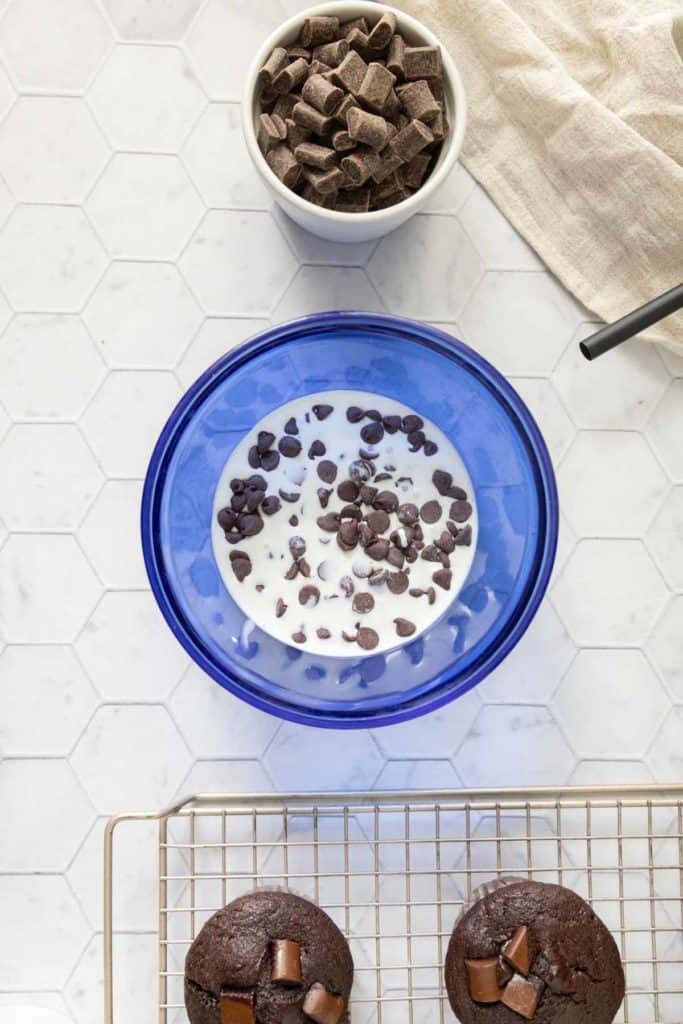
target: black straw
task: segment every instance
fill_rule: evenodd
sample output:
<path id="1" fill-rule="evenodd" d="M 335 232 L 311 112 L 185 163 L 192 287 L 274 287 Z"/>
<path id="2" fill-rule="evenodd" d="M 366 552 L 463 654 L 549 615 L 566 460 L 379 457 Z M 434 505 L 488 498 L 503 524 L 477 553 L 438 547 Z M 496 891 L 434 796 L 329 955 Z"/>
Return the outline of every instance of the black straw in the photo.
<path id="1" fill-rule="evenodd" d="M 670 315 L 683 307 L 683 284 L 679 284 L 647 303 L 627 314 L 615 322 L 605 326 L 579 344 L 580 349 L 586 360 L 593 360 L 655 323 Z"/>

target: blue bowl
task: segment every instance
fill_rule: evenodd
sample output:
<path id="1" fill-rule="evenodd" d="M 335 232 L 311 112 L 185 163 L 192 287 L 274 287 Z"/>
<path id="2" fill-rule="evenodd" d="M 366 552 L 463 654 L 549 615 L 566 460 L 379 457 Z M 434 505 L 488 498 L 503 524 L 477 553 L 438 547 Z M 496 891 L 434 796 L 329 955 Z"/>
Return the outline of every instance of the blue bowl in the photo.
<path id="1" fill-rule="evenodd" d="M 545 592 L 555 556 L 559 507 L 551 462 L 540 432 L 521 398 L 492 366 L 462 343 L 430 326 L 396 317 L 363 313 L 329 312 L 300 319 L 263 332 L 219 360 L 189 389 L 170 417 L 155 447 L 145 482 L 142 506 L 142 540 L 146 567 L 155 597 L 167 622 L 187 652 L 216 682 L 246 701 L 283 719 L 339 729 L 376 727 L 417 717 L 458 697 L 482 680 L 510 651 L 526 631 Z M 408 405 L 437 424 L 461 454 L 474 484 L 479 516 L 479 537 L 473 565 L 464 587 L 441 619 L 412 643 L 383 655 L 339 659 L 312 655 L 285 645 L 248 623 L 222 583 L 212 552 L 210 527 L 215 488 L 229 454 L 251 428 L 274 408 L 308 393 L 347 388 L 378 392 Z"/>

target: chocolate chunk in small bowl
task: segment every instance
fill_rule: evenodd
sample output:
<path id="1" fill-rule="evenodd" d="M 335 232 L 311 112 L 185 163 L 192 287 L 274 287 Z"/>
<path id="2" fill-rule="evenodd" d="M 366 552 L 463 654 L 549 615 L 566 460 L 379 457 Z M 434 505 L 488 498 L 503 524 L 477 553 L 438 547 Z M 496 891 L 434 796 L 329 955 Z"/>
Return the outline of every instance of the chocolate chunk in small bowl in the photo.
<path id="1" fill-rule="evenodd" d="M 298 595 L 299 603 L 304 607 L 310 609 L 316 607 L 320 599 L 320 591 L 315 585 L 309 584 L 301 588 Z"/>
<path id="2" fill-rule="evenodd" d="M 374 607 L 375 601 L 372 595 L 366 592 L 357 592 L 353 599 L 352 608 L 354 612 L 361 614 L 365 614 L 371 611 Z"/>
<path id="3" fill-rule="evenodd" d="M 336 480 L 338 469 L 336 464 L 329 460 L 322 460 L 317 466 L 317 472 L 319 477 L 324 483 L 331 484 Z"/>

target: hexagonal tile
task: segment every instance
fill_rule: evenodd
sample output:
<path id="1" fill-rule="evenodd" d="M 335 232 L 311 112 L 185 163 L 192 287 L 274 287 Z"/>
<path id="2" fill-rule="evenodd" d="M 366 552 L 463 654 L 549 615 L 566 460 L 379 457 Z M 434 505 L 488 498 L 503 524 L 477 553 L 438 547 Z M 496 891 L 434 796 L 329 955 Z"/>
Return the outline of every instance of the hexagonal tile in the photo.
<path id="1" fill-rule="evenodd" d="M 559 462 L 569 447 L 576 431 L 573 423 L 557 396 L 549 380 L 538 378 L 514 378 L 511 382 L 528 406 L 542 433 L 554 462 Z"/>
<path id="2" fill-rule="evenodd" d="M 63 206 L 19 206 L 13 212 L 0 234 L 0 283 L 17 311 L 38 312 L 44 310 L 51 312 L 78 311 L 106 265 L 106 256 L 81 209 Z"/>
<path id="3" fill-rule="evenodd" d="M 654 778 L 647 765 L 640 761 L 618 760 L 591 760 L 587 759 L 579 762 L 569 781 L 569 785 L 591 788 L 600 785 L 624 785 L 649 784 L 653 782 Z"/>
<path id="4" fill-rule="evenodd" d="M 147 583 L 139 536 L 139 523 L 142 483 L 138 481 L 110 480 L 105 484 L 79 530 L 79 536 L 83 549 L 105 585 L 113 587 L 145 587 Z"/>
<path id="5" fill-rule="evenodd" d="M 458 748 L 471 726 L 481 707 L 481 701 L 476 691 L 470 691 L 460 698 L 431 713 L 429 717 L 429 737 L 428 752 L 431 758 L 447 758 Z M 419 719 L 374 730 L 372 734 L 381 751 L 387 758 L 420 757 L 427 753 L 425 745 L 425 735 L 422 720 Z"/>
<path id="6" fill-rule="evenodd" d="M 71 762 L 83 785 L 98 810 L 104 814 L 122 809 L 157 809 L 169 801 L 189 767 L 189 753 L 168 712 L 163 707 L 139 705 L 135 706 L 104 706 L 97 711 L 73 753 Z"/>
<path id="7" fill-rule="evenodd" d="M 287 16 L 287 12 L 281 0 L 273 0 L 267 3 L 254 4 L 244 0 L 209 0 L 193 23 L 186 39 L 186 45 L 198 75 L 211 98 L 240 100 L 247 71 L 254 54 L 263 41 Z M 229 61 L 225 56 L 228 52 L 232 55 Z"/>
<path id="8" fill-rule="evenodd" d="M 5 760 L 0 766 L 0 795 L 12 826 L 0 832 L 0 870 L 8 872 L 59 872 L 64 870 L 94 821 L 94 811 L 67 761 L 37 759 L 32 760 Z"/>
<path id="9" fill-rule="evenodd" d="M 142 5 L 136 0 L 103 0 L 104 5 L 118 32 L 124 39 L 161 41 L 181 39 L 202 4 L 202 0 L 176 0 L 169 4 L 167 0 L 148 0 Z"/>
<path id="10" fill-rule="evenodd" d="M 674 380 L 654 411 L 646 429 L 647 434 L 668 472 L 674 481 L 683 483 L 683 446 L 680 442 L 683 430 L 683 380 Z"/>
<path id="11" fill-rule="evenodd" d="M 116 46 L 98 73 L 87 97 L 102 127 L 116 149 L 173 152 L 180 146 L 206 101 L 199 85 L 181 50 L 175 47 L 143 46 Z"/>
<path id="12" fill-rule="evenodd" d="M 357 731 L 342 733 L 303 727 L 285 722 L 264 755 L 264 764 L 279 791 L 342 790 L 367 789 L 372 787 L 383 764 L 383 760 L 369 732 Z M 315 773 L 311 773 L 311 765 L 316 765 Z"/>
<path id="13" fill-rule="evenodd" d="M 85 321 L 107 362 L 114 367 L 173 368 L 202 320 L 201 312 L 176 267 L 172 264 L 116 262 L 111 264 L 90 300 L 83 314 Z"/>
<path id="14" fill-rule="evenodd" d="M 553 373 L 553 382 L 577 425 L 584 428 L 612 428 L 637 429 L 643 426 L 670 379 L 654 347 L 632 338 L 611 352 L 609 359 L 588 362 L 579 350 L 579 343 L 597 330 L 601 324 L 593 323 L 582 323 L 564 353 Z"/>
<path id="15" fill-rule="evenodd" d="M 0 656 L 0 677 L 3 681 L 0 690 L 0 755 L 16 757 L 52 757 L 68 754 L 85 727 L 97 703 L 96 695 L 70 647 L 60 646 L 21 645 L 7 647 Z"/>
<path id="16" fill-rule="evenodd" d="M 683 674 L 680 669 L 683 664 L 683 595 L 673 598 L 656 624 L 646 646 L 646 651 L 660 673 L 665 683 L 676 700 L 683 701 Z"/>
<path id="17" fill-rule="evenodd" d="M 560 497 L 565 515 L 580 536 L 635 537 L 644 533 L 661 503 L 668 488 L 668 480 L 643 437 L 635 432 L 580 432 L 557 473 Z"/>
<path id="18" fill-rule="evenodd" d="M 675 377 L 683 377 L 683 356 L 681 353 L 680 345 L 675 351 L 671 348 L 663 344 L 657 346 L 657 350 L 671 375 Z"/>
<path id="19" fill-rule="evenodd" d="M 100 585 L 73 538 L 65 535 L 26 535 L 11 535 L 0 552 L 0 632 L 8 642 L 25 643 L 37 642 L 54 643 L 70 641 L 93 608 L 100 593 Z"/>
<path id="20" fill-rule="evenodd" d="M 252 707 L 224 690 L 193 664 L 189 668 L 172 697 L 170 705 L 174 716 L 194 755 L 210 758 L 219 758 L 226 755 L 235 756 L 260 757 L 276 732 L 279 720 Z"/>
<path id="21" fill-rule="evenodd" d="M 52 90 L 75 91 L 85 87 L 111 42 L 111 31 L 93 0 L 54 0 L 47 6 L 40 0 L 16 0 L 8 9 L 0 25 L 0 47 L 16 79 L 22 86 L 37 90 Z"/>
<path id="22" fill-rule="evenodd" d="M 518 706 L 489 705 L 483 708 L 454 759 L 455 768 L 467 786 L 495 788 L 500 785 L 502 766 L 511 767 L 515 785 L 531 785 L 556 784 L 565 782 L 575 763 L 573 755 L 555 721 L 547 708 Z"/>
<path id="23" fill-rule="evenodd" d="M 377 240 L 357 243 L 336 243 L 318 237 L 303 229 L 285 214 L 278 205 L 274 205 L 271 212 L 301 262 L 307 264 L 347 266 L 359 267 L 365 265 L 378 244 Z"/>
<path id="24" fill-rule="evenodd" d="M 658 782 L 665 783 L 678 783 L 683 776 L 683 746 L 680 739 L 683 734 L 683 706 L 673 707 L 655 738 L 650 749 L 647 760 Z"/>
<path id="25" fill-rule="evenodd" d="M 296 261 L 269 214 L 257 212 L 210 211 L 206 216 L 179 261 L 180 268 L 206 312 L 222 314 L 266 315 L 293 277 Z M 233 256 L 236 251 L 241 252 L 240 260 L 236 263 Z"/>
<path id="26" fill-rule="evenodd" d="M 358 309 L 381 312 L 384 310 L 383 304 L 371 284 L 364 270 L 359 268 L 302 266 L 276 307 L 272 316 L 273 322 L 278 323 L 294 317 L 331 309 Z"/>
<path id="27" fill-rule="evenodd" d="M 546 375 L 551 372 L 581 317 L 581 309 L 572 297 L 549 274 L 534 272 L 509 273 L 488 271 L 458 318 L 466 340 L 504 373 L 521 376 Z"/>
<path id="28" fill-rule="evenodd" d="M 77 651 L 94 684 L 105 699 L 120 701 L 163 700 L 178 681 L 187 663 L 187 659 L 182 649 L 166 625 L 151 594 L 147 592 L 113 591 L 105 595 L 85 627 L 77 642 Z"/>
<path id="29" fill-rule="evenodd" d="M 77 427 L 65 424 L 59 425 L 20 424 L 13 427 L 0 444 L 0 477 L 4 482 L 0 502 L 0 510 L 8 528 L 18 530 L 55 530 L 75 528 L 102 484 L 103 478 L 91 453 Z"/>
<path id="30" fill-rule="evenodd" d="M 80 319 L 75 316 L 40 314 L 23 314 L 16 316 L 0 339 L 0 398 L 16 419 L 71 419 L 78 416 L 95 392 L 106 371 Z"/>
<path id="31" fill-rule="evenodd" d="M 580 541 L 572 553 L 552 592 L 552 601 L 575 641 L 583 645 L 639 644 L 648 634 L 667 597 L 666 587 L 642 544 L 632 540 L 587 540 Z"/>
<path id="32" fill-rule="evenodd" d="M 461 782 L 451 762 L 447 760 L 420 760 L 392 760 L 385 764 L 375 782 L 374 788 L 378 790 L 395 791 L 437 789 L 442 790 L 457 789 L 461 786 Z"/>
<path id="33" fill-rule="evenodd" d="M 400 314 L 417 317 L 429 317 L 434 320 L 452 320 L 458 316 L 480 278 L 483 266 L 471 242 L 455 218 L 422 216 L 418 215 L 380 241 L 379 245 L 367 265 L 369 275 L 387 307 Z M 395 255 L 400 250 L 402 257 L 398 262 Z M 424 259 L 425 250 L 431 254 L 428 260 Z"/>
<path id="34" fill-rule="evenodd" d="M 12 928 L 0 932 L 0 984 L 4 988 L 30 990 L 34 988 L 59 990 L 65 983 L 89 937 L 90 931 L 81 910 L 63 878 L 58 876 L 0 875 L 0 901 L 8 920 L 13 922 Z"/>
<path id="35" fill-rule="evenodd" d="M 581 650 L 561 683 L 553 702 L 553 708 L 565 731 L 576 754 L 581 757 L 637 757 L 643 754 L 669 706 L 669 701 L 656 676 L 641 653 L 635 650 Z"/>
<path id="36" fill-rule="evenodd" d="M 0 1015 L 0 1023 L 5 1024 L 73 1024 L 67 1014 L 66 1005 L 60 993 L 15 993 L 0 993 L 0 1007 L 10 1008 Z M 30 998 L 30 1005 L 26 1004 Z"/>
<path id="37" fill-rule="evenodd" d="M 176 794 L 177 799 L 193 794 L 202 793 L 265 793 L 273 791 L 273 783 L 259 760 L 246 760 L 241 757 L 230 760 L 201 760 L 194 763 L 188 775 L 181 783 Z"/>
<path id="38" fill-rule="evenodd" d="M 444 182 L 430 198 L 424 208 L 424 212 L 447 214 L 456 214 L 468 197 L 476 187 L 475 181 L 462 164 L 457 162 L 446 178 Z"/>
<path id="39" fill-rule="evenodd" d="M 269 325 L 269 321 L 262 319 L 243 319 L 211 318 L 205 320 L 187 349 L 176 369 L 176 373 L 185 387 L 189 387 L 203 372 L 219 358 L 235 347 L 254 335 L 266 329 Z"/>
<path id="40" fill-rule="evenodd" d="M 670 492 L 647 534 L 646 542 L 667 581 L 674 590 L 683 591 L 683 487 L 677 487 Z"/>
<path id="41" fill-rule="evenodd" d="M 79 98 L 22 96 L 13 107 L 0 128 L 0 170 L 17 200 L 25 202 L 77 203 L 84 197 L 108 159 L 110 150 L 87 106 Z"/>
<path id="42" fill-rule="evenodd" d="M 531 703 L 544 703 L 550 698 L 575 655 L 575 648 L 562 623 L 548 600 L 542 603 L 527 631 L 517 645 L 497 668 L 478 687 L 479 696 L 484 702 Z"/>
<path id="43" fill-rule="evenodd" d="M 544 270 L 544 264 L 534 251 L 518 233 L 480 186 L 476 186 L 465 201 L 458 215 L 459 220 L 485 262 L 486 268 L 494 270 Z"/>
<path id="44" fill-rule="evenodd" d="M 87 200 L 86 209 L 112 256 L 144 259 L 172 259 L 176 257 L 202 215 L 203 205 L 179 160 L 176 156 L 118 153 L 112 160 Z"/>
<path id="45" fill-rule="evenodd" d="M 207 204 L 213 207 L 242 208 L 268 210 L 271 204 L 269 194 L 254 168 L 243 139 L 240 108 L 238 104 L 220 104 L 212 103 L 205 110 L 183 146 L 182 157 L 191 177 Z"/>
<path id="46" fill-rule="evenodd" d="M 162 427 L 181 394 L 178 384 L 172 374 L 164 372 L 115 371 L 110 373 L 83 416 L 82 426 L 107 475 L 123 477 L 142 477 L 145 473 L 150 455 Z"/>
<path id="47" fill-rule="evenodd" d="M 114 964 L 114 999 L 117 1012 L 127 1024 L 148 1024 L 158 1014 L 156 985 L 149 983 L 158 971 L 158 942 L 154 934 L 121 933 L 114 936 L 113 948 Z M 77 1024 L 92 1024 L 100 1018 L 103 1001 L 102 965 L 103 961 L 102 936 L 96 935 L 92 939 L 65 988 L 65 995 L 71 1012 Z"/>

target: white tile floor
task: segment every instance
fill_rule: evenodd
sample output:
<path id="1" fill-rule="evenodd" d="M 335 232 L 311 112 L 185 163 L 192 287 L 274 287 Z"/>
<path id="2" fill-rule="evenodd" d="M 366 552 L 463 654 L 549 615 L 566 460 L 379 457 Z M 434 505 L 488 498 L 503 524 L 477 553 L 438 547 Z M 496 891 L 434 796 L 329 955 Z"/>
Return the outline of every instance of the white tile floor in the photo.
<path id="1" fill-rule="evenodd" d="M 683 359 L 633 342 L 592 366 L 578 355 L 577 341 L 591 331 L 590 315 L 565 293 L 465 171 L 459 167 L 424 213 L 379 245 L 337 246 L 309 237 L 272 208 L 241 144 L 238 100 L 246 65 L 257 42 L 301 0 L 4 0 L 0 5 L 0 764 L 0 1024 L 92 1024 L 101 1019 L 100 863 L 103 816 L 115 810 L 156 807 L 189 790 L 487 785 L 502 783 L 588 783 L 683 779 L 683 485 Z M 469 342 L 509 374 L 539 420 L 556 463 L 564 513 L 558 566 L 549 596 L 519 649 L 473 695 L 421 722 L 384 731 L 335 735 L 278 723 L 227 696 L 190 664 L 163 624 L 146 586 L 136 533 L 141 480 L 156 433 L 184 388 L 223 351 L 274 321 L 328 307 L 384 309 L 429 320 Z M 154 949 L 148 892 L 154 866 L 142 864 L 133 838 L 122 849 L 124 891 L 119 946 L 136 969 L 119 1010 L 125 1024 L 150 1024 Z M 509 772 L 500 778 L 501 750 Z"/>

